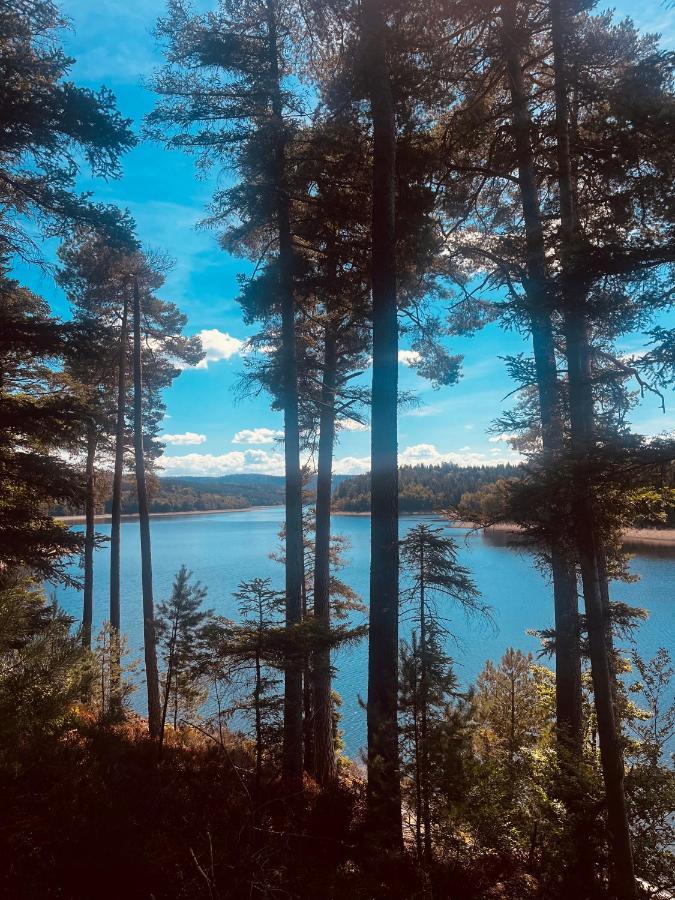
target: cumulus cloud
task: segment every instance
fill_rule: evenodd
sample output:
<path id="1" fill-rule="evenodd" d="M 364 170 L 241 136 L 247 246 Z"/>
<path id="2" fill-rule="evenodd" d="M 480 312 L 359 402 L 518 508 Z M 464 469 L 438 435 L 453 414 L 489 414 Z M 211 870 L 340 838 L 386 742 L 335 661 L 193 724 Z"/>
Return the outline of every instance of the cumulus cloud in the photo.
<path id="1" fill-rule="evenodd" d="M 282 454 L 262 450 L 250 449 L 245 451 L 233 451 L 218 455 L 211 454 L 191 453 L 180 456 L 162 456 L 158 463 L 167 475 L 189 475 L 216 476 L 234 474 L 254 473 L 276 475 L 284 475 L 284 462 Z"/>
<path id="2" fill-rule="evenodd" d="M 354 419 L 345 419 L 340 422 L 340 428 L 347 431 L 358 432 L 366 432 L 370 430 L 370 426 L 368 424 L 360 422 Z"/>
<path id="3" fill-rule="evenodd" d="M 489 437 L 488 439 L 490 443 L 496 443 L 501 442 L 508 443 L 517 438 L 519 435 L 506 433 Z"/>
<path id="4" fill-rule="evenodd" d="M 190 432 L 186 432 L 182 434 L 165 434 L 161 435 L 160 440 L 164 443 L 177 446 L 198 445 L 205 443 L 207 439 L 206 435 Z"/>
<path id="5" fill-rule="evenodd" d="M 420 354 L 416 351 L 403 349 L 398 351 L 398 359 L 400 364 L 409 367 L 416 365 L 420 362 L 421 358 Z"/>
<path id="6" fill-rule="evenodd" d="M 399 453 L 399 465 L 437 465 L 445 462 L 454 463 L 460 466 L 467 466 L 502 463 L 510 462 L 515 463 L 520 461 L 520 456 L 512 451 L 507 451 L 505 456 L 497 458 L 466 446 L 455 451 L 441 452 L 434 445 L 425 443 L 411 446 Z"/>
<path id="7" fill-rule="evenodd" d="M 233 451 L 219 455 L 192 453 L 181 456 L 163 456 L 158 463 L 168 475 L 217 475 L 251 473 L 284 475 L 284 461 L 282 453 L 260 449 L 249 449 L 242 451 Z M 407 447 L 399 453 L 399 465 L 436 465 L 449 462 L 464 466 L 520 462 L 519 454 L 507 450 L 503 456 L 494 456 L 495 450 L 487 454 L 467 446 L 455 451 L 441 452 L 432 444 L 418 444 Z M 362 456 L 349 456 L 335 459 L 333 469 L 336 474 L 349 475 L 364 473 L 370 471 L 370 455 Z"/>
<path id="8" fill-rule="evenodd" d="M 201 330 L 198 334 L 205 352 L 205 358 L 197 364 L 196 368 L 206 369 L 209 363 L 224 360 L 228 360 L 233 356 L 241 353 L 245 346 L 246 342 L 218 329 L 214 328 Z"/>
<path id="9" fill-rule="evenodd" d="M 334 461 L 333 470 L 335 474 L 348 475 L 364 473 L 370 471 L 370 456 L 357 457 L 350 456 L 339 458 Z"/>
<path id="10" fill-rule="evenodd" d="M 283 437 L 283 431 L 262 427 L 251 429 L 244 429 L 236 433 L 233 439 L 232 443 L 237 444 L 271 444 Z"/>

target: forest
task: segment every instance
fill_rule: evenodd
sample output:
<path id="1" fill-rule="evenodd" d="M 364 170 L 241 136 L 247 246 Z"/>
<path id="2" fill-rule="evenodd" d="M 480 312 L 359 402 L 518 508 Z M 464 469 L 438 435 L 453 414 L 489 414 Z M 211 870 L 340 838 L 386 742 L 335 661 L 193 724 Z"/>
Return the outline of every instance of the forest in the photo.
<path id="1" fill-rule="evenodd" d="M 675 895 L 675 711 L 672 646 L 644 654 L 638 633 L 653 597 L 634 607 L 616 597 L 617 586 L 635 581 L 621 535 L 630 524 L 657 527 L 673 521 L 675 440 L 668 415 L 675 383 L 674 234 L 675 52 L 657 35 L 589 0 L 214 0 L 157 2 L 153 32 L 138 34 L 161 60 L 143 79 L 153 105 L 132 119 L 110 88 L 81 85 L 71 47 L 90 51 L 54 0 L 0 0 L 0 787 L 0 894 L 9 898 L 447 898 L 451 900 L 667 900 Z M 244 333 L 237 401 L 265 404 L 279 417 L 283 482 L 230 475 L 219 486 L 164 472 L 167 398 L 208 362 L 208 348 L 166 288 L 180 266 L 112 193 L 136 149 L 189 157 L 206 227 L 223 258 L 239 260 L 237 305 Z M 493 610 L 446 525 L 463 504 L 476 527 L 514 522 L 546 584 L 551 627 L 537 632 L 537 655 L 509 646 L 467 685 L 456 663 L 459 619 L 493 623 Z M 160 593 L 154 511 L 203 502 L 223 509 L 255 505 L 271 493 L 283 508 L 283 526 L 272 554 L 279 578 L 246 571 L 224 610 L 212 608 L 214 591 L 172 549 L 172 588 Z M 443 428 L 454 431 L 453 391 L 472 375 L 457 347 L 468 337 L 487 359 L 500 356 L 512 386 L 490 425 L 494 441 L 518 454 L 516 463 L 409 465 L 400 456 L 401 423 L 419 400 L 399 382 L 402 364 L 444 398 Z M 349 550 L 332 512 L 368 513 L 369 586 L 363 597 L 349 584 Z M 370 432 L 369 473 L 345 480 L 335 453 L 341 439 L 358 430 Z M 367 673 L 351 710 L 334 689 L 337 667 L 359 646 L 367 656 Z M 363 711 L 366 742 L 360 757 L 345 753 L 343 723 Z M 642 434 L 633 423 L 647 401 L 660 411 L 662 424 Z M 234 417 L 232 399 L 214 390 L 206 399 L 215 418 Z M 525 351 L 500 354 L 486 335 L 520 335 Z M 56 602 L 60 589 L 78 592 L 78 615 L 73 618 Z M 402 525 L 401 513 L 440 510 L 445 514 Z M 143 636 L 140 660 L 128 638 L 134 617 Z M 141 577 L 130 581 L 123 560 L 133 549 Z M 209 572 L 224 564 L 225 546 L 208 558 Z M 84 510 L 83 528 L 58 516 Z M 111 518 L 104 534 L 96 517 L 104 508 Z"/>

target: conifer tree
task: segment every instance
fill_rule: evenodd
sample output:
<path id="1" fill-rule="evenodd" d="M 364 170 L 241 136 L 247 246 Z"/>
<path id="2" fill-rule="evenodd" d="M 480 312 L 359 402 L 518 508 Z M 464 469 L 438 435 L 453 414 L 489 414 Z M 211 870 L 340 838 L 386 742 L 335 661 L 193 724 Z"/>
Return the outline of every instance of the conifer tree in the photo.
<path id="1" fill-rule="evenodd" d="M 408 584 L 401 596 L 415 626 L 412 645 L 403 649 L 402 662 L 407 667 L 406 678 L 410 698 L 401 697 L 400 704 L 412 703 L 412 718 L 414 733 L 414 765 L 418 821 L 416 832 L 419 853 L 428 864 L 432 858 L 431 787 L 429 769 L 429 750 L 430 746 L 429 719 L 438 716 L 438 708 L 448 704 L 450 689 L 455 687 L 449 661 L 439 644 L 448 635 L 447 616 L 439 610 L 438 603 L 441 599 L 459 604 L 466 613 L 486 613 L 486 608 L 480 602 L 478 592 L 467 569 L 458 563 L 456 546 L 453 540 L 443 535 L 443 529 L 420 524 L 410 529 L 401 543 L 401 562 Z M 422 855 L 422 836 L 424 847 Z"/>
<path id="2" fill-rule="evenodd" d="M 283 642 L 280 638 L 282 633 L 285 602 L 283 593 L 272 589 L 270 579 L 255 578 L 249 581 L 242 581 L 235 594 L 241 619 L 239 623 L 226 623 L 213 631 L 219 652 L 230 670 L 230 679 L 236 678 L 237 673 L 243 673 L 245 687 L 248 692 L 243 697 L 234 701 L 233 709 L 252 717 L 255 741 L 255 784 L 258 791 L 262 780 L 264 757 L 277 746 L 280 730 L 279 715 L 282 703 L 278 688 L 280 679 L 274 673 L 284 666 Z"/>
<path id="3" fill-rule="evenodd" d="M 97 91 L 76 86 L 68 77 L 73 62 L 59 45 L 59 32 L 66 24 L 52 0 L 25 0 L 19 4 L 3 0 L 0 6 L 0 56 L 2 63 L 3 102 L 0 117 L 3 137 L 0 143 L 0 195 L 5 212 L 0 230 L 0 256 L 16 253 L 27 259 L 44 261 L 39 239 L 27 224 L 38 225 L 38 234 L 62 233 L 75 222 L 106 223 L 114 227 L 116 217 L 103 206 L 75 192 L 75 180 L 85 161 L 94 175 L 108 178 L 120 175 L 119 161 L 122 154 L 136 143 L 129 121 L 118 112 L 114 95 L 104 87 Z"/>
<path id="4" fill-rule="evenodd" d="M 200 683 L 199 663 L 202 637 L 205 626 L 212 613 L 202 607 L 208 591 L 200 584 L 191 582 L 192 574 L 183 564 L 175 577 L 171 597 L 157 605 L 156 631 L 164 670 L 159 738 L 160 754 L 163 743 L 167 718 L 170 709 L 174 732 L 178 726 L 180 715 L 184 716 L 195 710 L 204 699 L 204 693 Z"/>
<path id="5" fill-rule="evenodd" d="M 291 205 L 288 178 L 288 154 L 293 135 L 292 114 L 297 103 L 283 83 L 288 73 L 289 35 L 292 29 L 292 4 L 275 0 L 248 0 L 243 4 L 223 0 L 214 14 L 191 17 L 182 3 L 171 2 L 168 17 L 159 22 L 158 33 L 167 43 L 167 67 L 155 80 L 155 89 L 161 98 L 158 108 L 148 118 L 149 131 L 170 145 L 199 153 L 203 163 L 234 167 L 246 182 L 214 196 L 211 224 L 226 224 L 236 220 L 223 237 L 223 246 L 270 263 L 270 300 L 280 316 L 280 387 L 283 399 L 286 502 L 286 597 L 288 630 L 292 630 L 302 619 L 302 494 L 298 397 L 297 390 L 295 269 Z M 284 775 L 291 786 L 298 787 L 302 779 L 302 661 L 289 657 L 285 674 L 284 739 Z"/>

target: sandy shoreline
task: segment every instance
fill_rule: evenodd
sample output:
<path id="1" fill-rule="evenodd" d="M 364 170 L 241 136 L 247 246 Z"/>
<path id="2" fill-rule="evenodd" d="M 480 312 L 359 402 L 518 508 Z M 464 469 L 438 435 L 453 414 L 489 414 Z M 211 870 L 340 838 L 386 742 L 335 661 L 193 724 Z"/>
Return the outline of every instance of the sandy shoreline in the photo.
<path id="1" fill-rule="evenodd" d="M 647 529 L 629 528 L 624 531 L 623 540 L 626 545 L 661 547 L 675 547 L 675 528 Z M 254 509 L 280 508 L 276 506 L 252 506 L 236 509 L 220 509 L 150 513 L 151 518 L 184 517 L 248 512 Z M 517 525 L 509 523 L 500 523 L 485 529 L 487 533 L 496 532 L 517 534 L 520 530 Z M 54 517 L 65 524 L 83 524 L 86 517 L 79 515 Z M 457 520 L 447 523 L 450 528 L 480 530 L 471 522 Z M 336 510 L 332 515 L 339 516 L 366 517 L 370 516 L 370 512 L 353 512 Z M 442 518 L 437 512 L 403 514 L 401 518 L 411 515 L 427 515 Z M 111 515 L 101 515 L 96 517 L 96 522 L 101 523 L 110 522 Z M 123 514 L 122 520 L 137 520 L 138 514 Z"/>

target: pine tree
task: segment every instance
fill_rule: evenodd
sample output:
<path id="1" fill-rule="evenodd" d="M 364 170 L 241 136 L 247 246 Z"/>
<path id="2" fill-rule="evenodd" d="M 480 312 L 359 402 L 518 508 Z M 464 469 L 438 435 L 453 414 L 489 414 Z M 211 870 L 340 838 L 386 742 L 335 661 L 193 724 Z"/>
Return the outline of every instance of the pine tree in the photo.
<path id="1" fill-rule="evenodd" d="M 128 216 L 119 214 L 120 224 L 115 233 L 101 227 L 76 229 L 58 251 L 62 264 L 58 277 L 73 307 L 78 344 L 76 358 L 67 371 L 85 393 L 89 406 L 95 449 L 113 450 L 110 588 L 110 623 L 120 632 L 120 549 L 122 482 L 126 454 L 133 435 L 129 411 L 134 380 L 127 377 L 133 370 L 134 355 L 129 336 L 134 316 L 134 278 L 141 278 L 144 287 L 138 291 L 139 325 L 143 339 L 138 345 L 144 384 L 142 389 L 132 393 L 142 418 L 142 451 L 149 462 L 161 452 L 157 437 L 164 410 L 162 392 L 179 373 L 176 363 L 195 365 L 203 356 L 198 338 L 183 336 L 186 319 L 173 303 L 160 299 L 156 294 L 163 284 L 163 260 L 142 253 L 133 234 L 134 225 Z M 94 528 L 92 494 L 87 505 L 87 551 L 91 547 Z M 143 525 L 144 557 L 147 572 L 147 525 Z M 85 579 L 85 598 L 91 594 L 92 584 Z"/>
<path id="2" fill-rule="evenodd" d="M 52 317 L 44 301 L 5 276 L 0 276 L 0 419 L 2 426 L 0 441 L 0 569 L 11 573 L 27 570 L 46 580 L 76 585 L 78 580 L 70 574 L 67 563 L 83 549 L 82 537 L 54 519 L 47 510 L 58 502 L 79 506 L 83 497 L 81 479 L 75 466 L 64 462 L 59 453 L 64 448 L 78 448 L 86 416 L 86 406 L 58 367 L 70 353 L 68 328 Z"/>
<path id="3" fill-rule="evenodd" d="M 237 675 L 243 675 L 246 694 L 234 701 L 232 712 L 241 712 L 253 719 L 255 746 L 255 786 L 258 791 L 262 781 L 264 757 L 277 747 L 280 730 L 279 714 L 283 703 L 278 687 L 281 680 L 274 673 L 284 666 L 283 632 L 284 594 L 273 590 L 269 579 L 256 578 L 241 582 L 234 596 L 237 601 L 241 620 L 237 623 L 226 623 L 212 633 L 218 653 L 228 668 L 230 681 L 236 679 Z"/>
<path id="4" fill-rule="evenodd" d="M 160 756 L 164 740 L 166 721 L 170 710 L 174 731 L 178 728 L 179 720 L 194 711 L 204 699 L 204 691 L 201 682 L 199 667 L 202 636 L 207 621 L 213 614 L 202 607 L 208 591 L 198 583 L 191 583 L 192 573 L 183 565 L 175 577 L 170 598 L 157 605 L 156 633 L 164 670 L 159 738 Z"/>
<path id="5" fill-rule="evenodd" d="M 258 258 L 261 245 L 267 262 L 277 252 L 269 268 L 271 297 L 281 319 L 279 369 L 283 413 L 286 492 L 286 587 L 287 625 L 290 632 L 302 619 L 302 493 L 296 347 L 295 265 L 288 174 L 288 155 L 293 136 L 292 114 L 296 102 L 284 85 L 288 73 L 289 37 L 292 27 L 292 4 L 273 0 L 248 0 L 244 4 L 222 0 L 216 13 L 191 17 L 180 2 L 171 2 L 169 16 L 158 24 L 158 34 L 168 42 L 167 67 L 154 83 L 161 103 L 147 120 L 151 133 L 173 145 L 200 153 L 203 162 L 225 164 L 237 169 L 247 182 L 214 196 L 211 224 L 222 224 L 238 219 L 223 237 L 223 246 Z M 285 676 L 284 734 L 284 774 L 290 786 L 297 788 L 302 780 L 302 664 L 294 656 L 287 661 Z"/>
<path id="6" fill-rule="evenodd" d="M 97 91 L 76 86 L 68 77 L 73 62 L 59 45 L 58 33 L 65 23 L 52 0 L 26 0 L 19 4 L 4 0 L 0 5 L 0 57 L 2 61 L 3 102 L 0 117 L 3 137 L 0 143 L 0 194 L 5 212 L 0 233 L 0 257 L 15 253 L 26 259 L 43 260 L 40 240 L 26 223 L 38 224 L 39 234 L 61 233 L 74 222 L 107 223 L 114 227 L 116 216 L 101 205 L 92 203 L 88 196 L 75 194 L 75 180 L 85 161 L 94 175 L 107 178 L 120 176 L 120 156 L 137 143 L 129 124 L 117 110 L 114 95 L 104 87 Z"/>
<path id="7" fill-rule="evenodd" d="M 454 686 L 454 677 L 449 669 L 450 662 L 441 649 L 440 640 L 448 635 L 447 618 L 437 607 L 440 599 L 459 604 L 466 613 L 486 613 L 486 608 L 480 602 L 478 592 L 467 569 L 458 563 L 456 546 L 453 540 L 443 535 L 443 529 L 420 524 L 410 529 L 401 543 L 401 561 L 408 585 L 402 594 L 403 606 L 410 608 L 412 620 L 419 631 L 414 634 L 412 646 L 403 648 L 402 660 L 407 666 L 407 690 L 412 692 L 415 760 L 414 766 L 418 812 L 417 837 L 418 851 L 422 857 L 422 836 L 424 845 L 423 857 L 428 864 L 432 858 L 431 787 L 429 776 L 430 717 L 438 716 L 438 708 L 448 701 L 450 688 Z"/>

